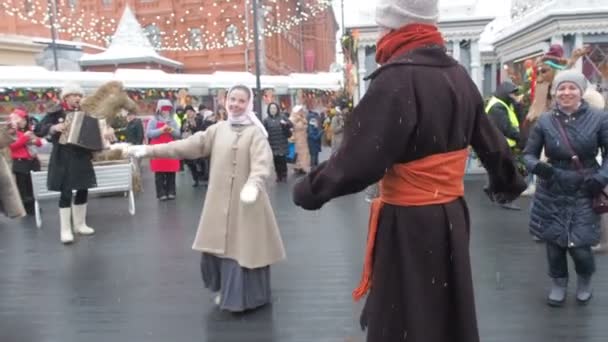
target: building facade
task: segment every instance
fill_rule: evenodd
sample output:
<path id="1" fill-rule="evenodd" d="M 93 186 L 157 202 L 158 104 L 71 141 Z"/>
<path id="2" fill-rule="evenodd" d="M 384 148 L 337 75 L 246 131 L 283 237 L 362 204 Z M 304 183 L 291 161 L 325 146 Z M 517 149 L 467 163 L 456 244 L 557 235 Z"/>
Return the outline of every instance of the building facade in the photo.
<path id="1" fill-rule="evenodd" d="M 608 89 L 608 0 L 581 0 L 574 2 L 567 0 L 539 0 L 528 3 L 520 0 L 514 0 L 511 13 L 512 19 L 511 23 L 496 35 L 493 43 L 498 62 L 503 65 L 511 65 L 517 70 L 522 70 L 524 61 L 541 55 L 548 50 L 551 44 L 559 44 L 563 46 L 565 56 L 570 56 L 575 50 L 585 46 L 589 46 L 589 53 L 578 61 L 575 67 L 584 73 L 589 80 L 606 94 Z"/>
<path id="2" fill-rule="evenodd" d="M 254 43 L 252 38 L 253 24 L 251 1 L 244 0 L 57 0 L 56 16 L 60 39 L 82 41 L 96 45 L 109 46 L 108 38 L 114 34 L 118 22 L 126 6 L 130 7 L 156 50 L 164 57 L 183 63 L 183 73 L 212 73 L 216 71 L 255 71 Z M 338 26 L 332 7 L 319 5 L 319 0 L 288 0 L 284 1 L 260 1 L 259 20 L 265 38 L 261 40 L 261 68 L 263 74 L 288 74 L 294 72 L 309 72 L 328 71 L 335 58 L 336 34 Z M 0 33 L 17 34 L 51 38 L 50 29 L 43 22 L 47 10 L 46 6 L 40 7 L 39 2 L 32 0 L 7 0 L 4 9 L 0 9 Z"/>

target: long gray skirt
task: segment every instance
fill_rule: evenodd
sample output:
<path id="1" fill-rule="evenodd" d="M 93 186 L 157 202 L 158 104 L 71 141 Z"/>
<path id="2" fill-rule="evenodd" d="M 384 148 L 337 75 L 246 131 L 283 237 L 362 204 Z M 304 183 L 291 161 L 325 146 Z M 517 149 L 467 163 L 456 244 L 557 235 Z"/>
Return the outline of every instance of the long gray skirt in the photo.
<path id="1" fill-rule="evenodd" d="M 221 309 L 233 312 L 240 312 L 257 308 L 271 302 L 270 275 L 270 266 L 253 269 L 241 267 L 235 260 L 223 258 L 207 253 L 202 253 L 201 264 L 200 263 L 202 277 L 205 287 L 214 292 L 220 292 L 221 300 L 219 305 Z"/>

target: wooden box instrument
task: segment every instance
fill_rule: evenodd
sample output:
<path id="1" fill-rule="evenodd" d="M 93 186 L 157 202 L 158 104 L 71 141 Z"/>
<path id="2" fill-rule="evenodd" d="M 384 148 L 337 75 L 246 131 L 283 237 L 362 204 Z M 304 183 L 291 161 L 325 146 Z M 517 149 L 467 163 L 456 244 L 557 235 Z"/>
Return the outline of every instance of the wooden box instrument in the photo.
<path id="1" fill-rule="evenodd" d="M 66 129 L 61 135 L 59 141 L 60 144 L 73 145 L 92 151 L 100 151 L 104 149 L 104 141 L 102 135 L 105 127 L 104 123 L 100 120 L 89 115 L 84 112 L 71 112 L 66 115 L 65 122 Z"/>

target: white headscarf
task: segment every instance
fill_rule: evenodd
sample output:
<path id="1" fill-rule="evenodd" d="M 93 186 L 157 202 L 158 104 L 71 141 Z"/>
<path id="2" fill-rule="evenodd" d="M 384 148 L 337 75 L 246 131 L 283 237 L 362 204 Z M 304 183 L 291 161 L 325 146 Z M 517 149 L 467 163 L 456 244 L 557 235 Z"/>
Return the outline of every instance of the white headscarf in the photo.
<path id="1" fill-rule="evenodd" d="M 257 117 L 253 109 L 254 98 L 253 91 L 249 87 L 242 85 L 238 85 L 231 88 L 228 92 L 228 96 L 236 87 L 241 88 L 246 88 L 249 93 L 249 102 L 243 114 L 236 116 L 235 117 L 228 107 L 227 102 L 226 104 L 228 115 L 228 121 L 233 125 L 245 125 L 252 124 L 258 127 L 267 138 L 268 134 L 263 124 Z M 227 97 L 226 102 L 228 101 Z"/>

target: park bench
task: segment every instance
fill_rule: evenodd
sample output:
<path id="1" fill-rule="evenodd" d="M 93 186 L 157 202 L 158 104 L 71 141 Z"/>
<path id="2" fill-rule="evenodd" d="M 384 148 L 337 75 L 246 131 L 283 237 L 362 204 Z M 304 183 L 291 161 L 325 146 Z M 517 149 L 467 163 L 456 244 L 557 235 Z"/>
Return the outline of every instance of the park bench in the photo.
<path id="1" fill-rule="evenodd" d="M 122 193 L 128 198 L 128 210 L 131 215 L 135 215 L 135 204 L 132 179 L 133 171 L 133 167 L 130 162 L 123 164 L 119 164 L 98 166 L 94 166 L 97 182 L 97 186 L 89 189 L 89 194 L 99 194 Z M 36 226 L 41 229 L 42 223 L 40 201 L 50 199 L 59 198 L 60 192 L 49 191 L 47 187 L 47 171 L 32 171 L 31 174 L 35 204 L 35 212 Z"/>

